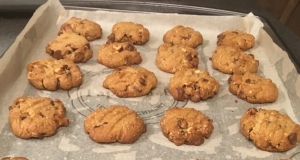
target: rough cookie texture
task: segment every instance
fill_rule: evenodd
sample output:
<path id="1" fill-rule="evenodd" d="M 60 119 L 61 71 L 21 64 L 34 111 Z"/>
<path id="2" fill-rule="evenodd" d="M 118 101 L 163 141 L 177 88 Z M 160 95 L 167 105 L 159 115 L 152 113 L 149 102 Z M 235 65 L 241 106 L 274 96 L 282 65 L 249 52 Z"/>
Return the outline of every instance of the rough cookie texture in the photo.
<path id="1" fill-rule="evenodd" d="M 182 108 L 174 107 L 168 110 L 167 110 L 160 122 L 160 126 L 163 133 L 165 137 L 166 137 L 177 146 L 184 144 L 198 146 L 204 143 L 204 140 L 209 138 L 214 128 L 212 122 L 214 121 L 210 119 L 210 118 L 199 111 L 196 110 L 192 108 Z"/>
<path id="2" fill-rule="evenodd" d="M 233 94 L 237 96 L 237 97 L 246 101 L 250 103 L 267 103 L 276 101 L 278 97 L 278 90 L 277 85 L 273 83 L 271 79 L 267 79 L 260 76 L 254 73 L 248 73 L 248 72 L 243 75 L 239 74 L 234 74 L 230 77 L 228 81 L 229 83 L 229 91 Z"/>
<path id="3" fill-rule="evenodd" d="M 31 97 L 24 96 L 17 98 L 9 108 L 9 123 L 11 127 L 13 134 L 18 137 L 23 139 L 36 138 L 41 138 L 51 136 L 55 134 L 59 127 L 64 126 L 68 126 L 69 120 L 65 116 L 66 110 L 63 104 L 60 100 L 53 100 L 49 98 L 41 97 Z"/>
<path id="4" fill-rule="evenodd" d="M 86 132 L 93 141 L 100 143 L 112 143 L 114 142 L 127 143 L 131 144 L 138 140 L 141 135 L 146 132 L 146 126 L 142 118 L 134 111 L 124 106 L 111 106 L 107 108 L 100 108 L 95 110 L 89 114 L 86 118 L 84 122 L 84 128 Z"/>
<path id="5" fill-rule="evenodd" d="M 212 97 L 216 94 L 218 93 L 220 84 L 214 78 L 210 76 L 208 72 L 195 69 L 188 69 L 186 70 L 179 71 L 174 74 L 174 75 L 170 80 L 168 87 L 168 89 L 172 96 L 177 100 L 182 100 L 189 99 L 194 102 L 197 102 L 201 100 L 205 100 Z"/>
<path id="6" fill-rule="evenodd" d="M 78 35 L 74 33 L 63 33 L 49 43 L 46 48 L 46 52 L 56 59 L 69 59 L 76 63 L 85 62 L 91 58 L 93 54 L 92 50 L 91 50 L 89 42 L 82 36 Z"/>
<path id="7" fill-rule="evenodd" d="M 240 126 L 242 133 L 248 140 L 252 140 L 255 145 L 260 149 L 265 151 L 274 152 L 282 152 L 287 151 L 293 148 L 299 144 L 300 140 L 300 125 L 294 123 L 292 119 L 286 114 L 282 114 L 276 110 L 272 110 L 249 108 L 241 118 L 240 121 Z"/>
<path id="8" fill-rule="evenodd" d="M 224 46 L 219 46 L 215 51 L 212 56 L 212 60 L 213 68 L 218 70 L 224 73 L 229 74 L 234 73 L 243 74 L 247 72 L 256 73 L 258 69 L 259 61 L 254 59 L 254 55 L 245 53 L 237 47 L 236 46 L 222 45 Z"/>
<path id="9" fill-rule="evenodd" d="M 119 22 L 115 24 L 112 29 L 112 33 L 106 38 L 108 38 L 108 42 L 106 43 L 119 42 L 128 42 L 133 44 L 142 45 L 149 41 L 150 34 L 149 30 L 143 26 L 143 25 L 131 22 Z"/>
<path id="10" fill-rule="evenodd" d="M 217 36 L 218 39 L 217 44 L 218 46 L 225 45 L 235 45 L 239 46 L 240 49 L 244 51 L 249 49 L 253 47 L 255 44 L 255 38 L 253 35 L 249 34 L 246 33 L 242 31 L 234 30 L 235 31 L 229 30 L 231 31 L 226 31 L 222 33 Z"/>
<path id="11" fill-rule="evenodd" d="M 136 64 L 140 64 L 142 62 L 142 58 L 134 45 L 133 45 L 128 42 L 121 43 L 115 42 L 114 43 L 106 44 L 103 45 L 99 48 L 97 60 L 100 64 L 102 64 L 107 67 L 111 68 L 115 68 L 123 66 L 128 66 Z"/>
<path id="12" fill-rule="evenodd" d="M 181 25 L 178 25 L 171 29 L 172 30 L 167 31 L 163 37 L 163 41 L 166 43 L 170 43 L 172 44 L 189 46 L 190 47 L 195 48 L 202 44 L 203 42 L 203 38 L 202 34 L 198 31 L 196 31 L 193 29 L 189 27 L 185 27 Z"/>
<path id="13" fill-rule="evenodd" d="M 161 45 L 160 45 L 158 49 L 158 52 L 156 58 L 156 64 L 159 69 L 166 72 L 170 73 L 174 73 L 177 71 L 193 68 L 198 68 L 199 60 L 198 56 L 198 52 L 194 49 L 190 47 L 182 45 L 176 45 L 165 43 Z"/>
<path id="14" fill-rule="evenodd" d="M 82 81 L 82 74 L 78 66 L 71 61 L 66 59 L 57 60 L 53 58 L 45 58 L 47 59 L 43 59 L 32 62 L 27 65 L 27 77 L 29 81 L 32 85 L 38 89 L 45 90 L 56 90 L 60 88 L 64 90 L 68 90 L 74 87 L 81 85 Z"/>
<path id="15" fill-rule="evenodd" d="M 60 35 L 66 32 L 73 32 L 79 35 L 84 36 L 88 41 L 92 41 L 101 38 L 102 34 L 102 29 L 100 25 L 92 21 L 85 19 L 78 18 L 74 17 L 71 17 L 68 21 L 63 24 L 62 25 L 58 34 L 59 35 Z"/>
<path id="16" fill-rule="evenodd" d="M 148 94 L 151 90 L 152 89 L 156 87 L 157 83 L 157 79 L 154 73 L 149 71 L 148 70 L 141 67 L 137 67 L 126 66 L 115 69 L 110 75 L 109 74 L 106 78 L 103 83 L 103 87 L 108 89 L 112 91 L 116 96 L 121 97 L 137 97 L 142 96 Z"/>
<path id="17" fill-rule="evenodd" d="M 29 160 L 27 158 L 23 157 L 5 157 L 0 160 Z"/>

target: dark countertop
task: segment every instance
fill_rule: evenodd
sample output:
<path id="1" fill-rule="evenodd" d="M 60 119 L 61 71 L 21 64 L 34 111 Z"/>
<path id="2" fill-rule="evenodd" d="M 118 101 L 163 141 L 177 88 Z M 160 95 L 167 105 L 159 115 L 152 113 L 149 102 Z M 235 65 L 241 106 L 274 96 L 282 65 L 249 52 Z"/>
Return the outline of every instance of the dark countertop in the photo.
<path id="1" fill-rule="evenodd" d="M 254 0 L 241 1 L 237 0 L 226 0 L 226 2 L 222 0 L 199 0 L 195 1 L 191 0 L 155 0 L 147 1 L 143 0 L 137 2 L 142 3 L 146 3 L 150 2 L 161 3 L 176 4 L 181 5 L 185 4 L 191 6 L 197 6 L 238 12 L 247 13 L 251 12 L 258 16 L 262 17 L 267 20 L 275 33 L 279 38 L 283 44 L 288 53 L 290 53 L 290 57 L 295 60 L 300 68 L 300 37 L 295 34 L 267 12 L 261 8 L 256 4 Z M 0 56 L 7 49 L 24 27 L 32 14 L 36 8 L 45 2 L 47 0 L 14 0 L 13 2 L 10 0 L 1 0 L 0 3 Z M 89 3 L 85 0 L 78 1 L 70 0 L 60 0 L 65 5 L 69 5 L 76 4 L 82 6 L 87 6 L 91 5 L 94 7 L 112 7 L 105 3 L 95 0 L 90 1 Z M 124 5 L 128 8 L 125 9 L 137 9 L 137 8 Z M 162 9 L 163 13 L 166 11 L 161 8 L 159 9 L 160 6 L 156 6 L 159 10 Z M 122 9 L 122 5 L 118 5 L 118 9 Z M 119 1 L 110 1 L 110 3 L 117 2 Z M 146 8 L 138 8 L 140 9 L 148 9 Z"/>

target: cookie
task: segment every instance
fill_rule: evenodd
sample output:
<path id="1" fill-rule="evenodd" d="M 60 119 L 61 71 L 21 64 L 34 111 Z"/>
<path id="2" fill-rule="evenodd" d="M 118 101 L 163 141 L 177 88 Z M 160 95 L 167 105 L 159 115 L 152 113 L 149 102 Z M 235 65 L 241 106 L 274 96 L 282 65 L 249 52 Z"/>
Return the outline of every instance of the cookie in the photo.
<path id="1" fill-rule="evenodd" d="M 67 59 L 63 59 L 59 60 L 52 58 L 45 58 L 47 59 L 43 59 L 32 62 L 27 65 L 27 77 L 29 81 L 32 85 L 38 89 L 45 90 L 51 90 L 51 91 L 59 89 L 68 90 L 72 88 L 73 87 L 77 87 L 81 85 L 82 83 L 82 74 L 78 66 L 71 61 Z"/>
<path id="2" fill-rule="evenodd" d="M 68 126 L 69 122 L 68 118 L 65 118 L 66 110 L 63 104 L 60 100 L 53 100 L 49 98 L 43 97 L 31 97 L 23 96 L 18 98 L 17 98 L 9 108 L 9 123 L 12 131 L 14 135 L 18 137 L 23 139 L 36 138 L 41 138 L 51 136 L 55 134 L 59 127 L 64 126 Z"/>
<path id="3" fill-rule="evenodd" d="M 182 101 L 188 99 L 189 99 L 194 102 L 197 102 L 201 100 L 206 100 L 206 99 L 214 97 L 214 95 L 218 93 L 219 89 L 220 86 L 218 81 L 212 77 L 210 76 L 208 72 L 195 69 L 189 69 L 185 70 L 177 71 L 171 79 L 168 85 L 168 90 L 175 100 L 179 100 Z"/>
<path id="4" fill-rule="evenodd" d="M 289 116 L 285 114 L 281 114 L 281 113 L 275 110 L 257 109 L 253 108 L 249 108 L 241 118 L 240 121 L 240 126 L 242 134 L 249 140 L 253 141 L 256 147 L 262 150 L 272 152 L 282 152 L 287 151 L 293 148 L 299 144 L 300 140 L 300 125 L 293 122 L 293 120 Z"/>
<path id="5" fill-rule="evenodd" d="M 213 54 L 211 58 L 213 67 L 215 69 L 226 74 L 230 74 L 234 73 L 243 74 L 247 72 L 254 73 L 256 73 L 258 69 L 259 63 L 259 61 L 254 59 L 254 55 L 245 53 L 237 47 L 235 46 L 224 45 L 218 47 Z"/>
<path id="6" fill-rule="evenodd" d="M 72 32 L 85 37 L 88 41 L 92 41 L 101 38 L 102 34 L 102 29 L 100 25 L 92 21 L 85 19 L 78 18 L 74 17 L 70 17 L 72 18 L 70 19 L 61 26 L 59 31 L 58 35 L 60 35 L 66 32 L 68 32 L 66 33 Z"/>
<path id="7" fill-rule="evenodd" d="M 151 89 L 155 88 L 157 84 L 157 79 L 154 73 L 147 70 L 147 69 L 141 67 L 137 67 L 125 66 L 124 67 L 120 67 L 114 70 L 111 74 L 107 76 L 103 83 L 103 87 L 108 89 L 113 92 L 116 96 L 125 98 L 130 97 L 136 97 L 143 96 L 147 94 L 151 91 Z"/>
<path id="8" fill-rule="evenodd" d="M 146 126 L 143 120 L 135 111 L 128 108 L 124 106 L 111 106 L 107 108 L 99 108 L 90 113 L 86 118 L 84 122 L 84 127 L 85 131 L 93 141 L 100 143 L 110 143 L 117 142 L 129 144 L 133 143 L 138 140 L 141 135 L 146 132 Z"/>
<path id="9" fill-rule="evenodd" d="M 268 103 L 276 101 L 278 97 L 278 90 L 277 85 L 273 83 L 271 79 L 265 78 L 262 77 L 254 73 L 245 73 L 244 75 L 238 74 L 234 74 L 228 79 L 229 85 L 229 91 L 233 94 L 237 96 L 237 97 L 246 101 L 250 103 Z"/>
<path id="10" fill-rule="evenodd" d="M 198 52 L 194 49 L 190 47 L 182 45 L 176 45 L 165 43 L 158 47 L 158 52 L 156 58 L 156 64 L 159 69 L 166 72 L 170 73 L 174 73 L 177 71 L 194 68 L 198 68 L 199 60 L 198 56 Z"/>
<path id="11" fill-rule="evenodd" d="M 131 22 L 117 22 L 112 28 L 112 33 L 107 37 L 108 39 L 107 43 L 118 42 L 128 42 L 132 44 L 142 45 L 149 41 L 150 33 L 148 29 L 146 28 L 141 24 L 139 24 Z"/>
<path id="12" fill-rule="evenodd" d="M 115 43 L 106 44 L 102 45 L 99 49 L 98 54 L 97 61 L 105 66 L 109 68 L 115 68 L 123 66 L 128 66 L 136 64 L 140 64 L 142 62 L 142 58 L 134 45 L 133 45 L 128 42 L 119 43 L 117 42 L 113 42 Z"/>
<path id="13" fill-rule="evenodd" d="M 199 111 L 198 111 L 193 108 L 182 108 L 174 107 L 172 108 L 167 110 L 165 114 L 162 118 L 160 122 L 160 126 L 164 136 L 167 138 L 176 145 L 178 146 L 183 144 L 199 146 L 199 145 L 203 144 L 205 139 L 208 139 L 213 131 L 214 127 L 212 123 L 214 121 L 210 119 L 210 118 Z"/>
<path id="14" fill-rule="evenodd" d="M 217 36 L 218 39 L 217 44 L 218 46 L 225 45 L 237 45 L 240 49 L 244 51 L 249 49 L 253 47 L 255 44 L 255 38 L 253 35 L 245 33 L 246 32 L 235 30 L 230 30 L 222 33 Z"/>
<path id="15" fill-rule="evenodd" d="M 5 157 L 0 160 L 29 160 L 27 158 L 23 157 Z"/>
<path id="16" fill-rule="evenodd" d="M 46 52 L 56 59 L 69 59 L 73 61 L 75 63 L 81 63 L 85 62 L 91 58 L 93 54 L 92 50 L 91 50 L 89 42 L 82 36 L 78 35 L 74 33 L 63 33 L 49 43 L 48 44 L 46 48 Z"/>
<path id="17" fill-rule="evenodd" d="M 171 29 L 172 30 L 167 31 L 163 37 L 163 41 L 166 43 L 169 43 L 177 45 L 183 45 L 188 46 L 194 48 L 196 48 L 203 43 L 203 38 L 202 34 L 198 31 L 196 31 L 192 28 L 188 27 L 185 27 L 181 25 L 178 25 Z"/>

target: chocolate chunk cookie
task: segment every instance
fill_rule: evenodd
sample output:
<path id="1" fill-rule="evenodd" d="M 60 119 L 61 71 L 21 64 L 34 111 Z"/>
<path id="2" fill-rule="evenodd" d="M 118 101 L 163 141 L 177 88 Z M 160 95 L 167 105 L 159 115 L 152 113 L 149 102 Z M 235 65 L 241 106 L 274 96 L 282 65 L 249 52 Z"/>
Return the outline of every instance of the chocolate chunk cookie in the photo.
<path id="1" fill-rule="evenodd" d="M 79 35 L 84 36 L 88 41 L 92 41 L 101 38 L 102 34 L 102 29 L 100 25 L 92 21 L 85 19 L 78 18 L 74 17 L 71 17 L 68 21 L 63 24 L 62 25 L 58 34 L 59 35 L 66 32 L 69 33 L 69 32 L 73 32 Z"/>
<path id="2" fill-rule="evenodd" d="M 111 106 L 107 108 L 100 108 L 95 110 L 89 114 L 86 118 L 84 122 L 84 127 L 85 131 L 93 141 L 100 143 L 110 143 L 117 142 L 129 144 L 134 143 L 142 134 L 146 132 L 146 126 L 143 120 L 135 111 L 128 108 L 124 106 Z"/>
<path id="3" fill-rule="evenodd" d="M 69 59 L 76 63 L 85 62 L 91 58 L 93 54 L 93 53 L 87 40 L 82 36 L 78 35 L 74 33 L 63 33 L 49 43 L 46 48 L 46 52 L 56 59 Z"/>
<path id="4" fill-rule="evenodd" d="M 163 41 L 166 43 L 170 43 L 172 44 L 189 46 L 190 47 L 195 48 L 202 44 L 203 42 L 203 38 L 202 34 L 198 31 L 196 31 L 193 29 L 189 27 L 185 27 L 181 25 L 178 25 L 171 29 L 172 30 L 167 31 L 163 37 Z"/>
<path id="5" fill-rule="evenodd" d="M 128 66 L 136 64 L 140 64 L 142 62 L 142 58 L 134 45 L 133 45 L 128 42 L 119 43 L 117 42 L 113 42 L 115 43 L 106 44 L 102 45 L 99 49 L 97 61 L 101 64 L 105 65 L 107 67 L 111 68 L 115 68 L 123 66 Z"/>
<path id="6" fill-rule="evenodd" d="M 60 100 L 53 100 L 49 98 L 43 97 L 28 97 L 24 96 L 16 99 L 13 103 L 9 108 L 9 123 L 11 127 L 13 134 L 18 137 L 23 139 L 36 138 L 41 138 L 51 136 L 55 134 L 59 127 L 64 126 L 68 126 L 69 120 L 65 116 L 66 110 L 63 104 Z"/>
<path id="7" fill-rule="evenodd" d="M 229 79 L 229 91 L 233 94 L 237 96 L 237 97 L 246 101 L 250 103 L 267 103 L 276 101 L 278 97 L 278 90 L 276 84 L 273 83 L 271 79 L 267 79 L 260 76 L 254 73 L 248 73 L 248 72 L 243 75 L 239 74 L 233 74 Z"/>
<path id="8" fill-rule="evenodd" d="M 212 60 L 213 68 L 227 74 L 235 73 L 242 74 L 247 72 L 256 73 L 258 69 L 259 61 L 254 59 L 254 55 L 245 53 L 237 47 L 236 46 L 222 45 L 224 46 L 219 46 L 215 51 L 212 56 Z"/>
<path id="9" fill-rule="evenodd" d="M 167 138 L 176 145 L 178 146 L 183 144 L 199 146 L 199 145 L 203 144 L 205 139 L 208 139 L 213 131 L 214 127 L 212 123 L 214 121 L 210 119 L 210 118 L 199 111 L 198 111 L 193 108 L 182 108 L 174 107 L 168 110 L 167 110 L 160 122 L 160 126 L 163 133 L 166 138 Z"/>
<path id="10" fill-rule="evenodd" d="M 23 157 L 5 157 L 0 160 L 29 160 L 27 158 Z"/>
<path id="11" fill-rule="evenodd" d="M 161 45 L 160 45 L 158 49 L 158 52 L 156 58 L 156 64 L 159 69 L 166 72 L 170 73 L 174 73 L 177 71 L 193 68 L 198 68 L 199 60 L 198 56 L 198 52 L 194 49 L 190 47 L 182 45 L 176 45 L 165 43 Z"/>
<path id="12" fill-rule="evenodd" d="M 103 83 L 103 87 L 108 89 L 112 91 L 116 96 L 125 98 L 128 97 L 137 97 L 142 96 L 148 94 L 151 90 L 152 89 L 156 87 L 157 83 L 157 79 L 153 72 L 148 71 L 148 70 L 141 67 L 137 67 L 125 66 L 115 69 L 111 74 L 107 76 Z"/>
<path id="13" fill-rule="evenodd" d="M 186 69 L 188 70 L 183 70 L 176 72 L 172 78 L 170 80 L 168 87 L 168 89 L 172 96 L 177 100 L 182 100 L 189 99 L 194 102 L 197 102 L 201 100 L 205 100 L 212 97 L 219 92 L 219 83 L 214 78 L 210 76 L 208 72 L 195 69 Z"/>
<path id="14" fill-rule="evenodd" d="M 82 74 L 78 66 L 71 61 L 66 59 L 57 60 L 53 58 L 45 58 L 47 59 L 43 59 L 32 62 L 27 65 L 27 76 L 29 81 L 32 85 L 38 89 L 45 90 L 56 90 L 60 88 L 64 90 L 68 90 L 74 87 L 81 85 L 82 81 Z"/>
<path id="15" fill-rule="evenodd" d="M 131 22 L 119 22 L 115 24 L 112 29 L 112 33 L 106 38 L 108 38 L 108 42 L 106 43 L 117 42 L 128 42 L 133 44 L 142 45 L 149 41 L 150 33 L 147 28 L 146 29 L 143 25 Z"/>
<path id="16" fill-rule="evenodd" d="M 255 38 L 253 35 L 249 34 L 246 33 L 242 31 L 234 30 L 235 31 L 229 30 L 231 31 L 226 31 L 222 33 L 217 36 L 218 39 L 217 44 L 218 46 L 225 45 L 235 45 L 239 46 L 240 49 L 244 51 L 249 49 L 253 47 L 255 44 Z"/>
<path id="17" fill-rule="evenodd" d="M 275 110 L 271 110 L 250 108 L 245 113 L 240 120 L 240 127 L 243 135 L 249 140 L 253 141 L 256 147 L 262 150 L 272 152 L 282 152 L 287 151 L 293 148 L 299 144 L 300 140 L 300 125 L 294 123 L 292 119 L 286 114 L 282 114 Z"/>

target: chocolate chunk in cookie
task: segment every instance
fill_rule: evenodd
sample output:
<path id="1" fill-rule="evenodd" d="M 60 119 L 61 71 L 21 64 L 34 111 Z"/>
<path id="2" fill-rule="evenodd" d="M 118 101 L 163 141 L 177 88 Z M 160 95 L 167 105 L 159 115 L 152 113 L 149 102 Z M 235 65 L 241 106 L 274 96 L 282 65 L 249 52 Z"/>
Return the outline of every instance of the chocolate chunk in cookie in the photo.
<path id="1" fill-rule="evenodd" d="M 246 32 L 235 30 L 229 30 L 231 31 L 226 31 L 222 33 L 217 36 L 218 39 L 217 44 L 218 46 L 225 45 L 235 45 L 239 46 L 240 49 L 244 51 L 249 49 L 253 47 L 255 44 L 255 38 L 253 35 L 245 33 Z"/>
<path id="2" fill-rule="evenodd" d="M 147 69 L 141 67 L 137 67 L 125 66 L 115 69 L 111 74 L 107 76 L 103 83 L 103 87 L 108 89 L 112 91 L 116 96 L 125 98 L 128 97 L 136 97 L 143 96 L 147 94 L 151 91 L 151 89 L 155 88 L 157 84 L 157 79 L 154 73 L 147 70 Z"/>
<path id="3" fill-rule="evenodd" d="M 148 29 L 146 28 L 141 24 L 139 24 L 131 22 L 119 22 L 115 24 L 112 29 L 112 33 L 107 37 L 108 39 L 107 43 L 118 42 L 128 42 L 132 44 L 142 45 L 149 41 L 150 33 Z"/>
<path id="4" fill-rule="evenodd" d="M 242 133 L 247 139 L 252 141 L 258 148 L 265 151 L 274 152 L 282 152 L 287 151 L 293 148 L 299 144 L 300 140 L 300 125 L 293 122 L 293 121 L 289 116 L 285 114 L 281 114 L 281 113 L 275 110 L 271 110 L 250 108 L 245 113 L 240 120 L 240 126 Z"/>
<path id="5" fill-rule="evenodd" d="M 254 59 L 254 55 L 245 53 L 236 46 L 224 45 L 218 47 L 213 54 L 211 60 L 212 60 L 213 68 L 227 74 L 235 73 L 242 74 L 248 72 L 252 73 L 256 73 L 258 69 L 259 61 Z"/>
<path id="6" fill-rule="evenodd" d="M 29 160 L 27 158 L 23 157 L 5 157 L 0 160 Z"/>
<path id="7" fill-rule="evenodd" d="M 214 95 L 218 93 L 220 84 L 214 78 L 210 76 L 208 72 L 195 69 L 186 69 L 188 70 L 183 70 L 176 72 L 172 78 L 170 80 L 168 87 L 168 89 L 172 96 L 177 100 L 184 100 L 189 99 L 194 102 L 197 102 L 201 100 L 205 100 L 209 98 L 214 97 Z"/>
<path id="8" fill-rule="evenodd" d="M 161 45 L 160 45 L 158 49 L 158 52 L 156 58 L 156 64 L 159 69 L 166 72 L 170 73 L 174 73 L 177 71 L 193 68 L 198 68 L 199 60 L 198 56 L 198 52 L 194 49 L 190 47 L 182 45 L 176 45 L 165 43 Z"/>
<path id="9" fill-rule="evenodd" d="M 82 36 L 78 35 L 74 33 L 63 33 L 49 43 L 46 48 L 46 52 L 56 59 L 69 59 L 76 63 L 86 62 L 88 60 L 92 57 L 93 53 L 90 47 L 90 45 L 88 41 Z"/>
<path id="10" fill-rule="evenodd" d="M 84 36 L 88 41 L 92 41 L 101 38 L 102 34 L 102 29 L 100 25 L 92 21 L 85 19 L 78 18 L 74 17 L 71 17 L 68 21 L 63 24 L 62 25 L 58 34 L 58 35 L 62 34 L 66 32 L 69 33 L 69 32 L 73 32 L 79 35 Z"/>
<path id="11" fill-rule="evenodd" d="M 203 42 L 203 38 L 202 34 L 198 31 L 196 31 L 193 29 L 189 27 L 185 27 L 181 25 L 178 25 L 171 29 L 172 30 L 167 31 L 163 37 L 163 41 L 166 43 L 168 43 L 178 45 L 183 45 L 195 48 L 202 44 Z"/>
<path id="12" fill-rule="evenodd" d="M 198 146 L 204 143 L 204 140 L 209 138 L 214 128 L 212 122 L 214 121 L 210 119 L 210 118 L 199 111 L 198 111 L 193 108 L 182 108 L 174 107 L 172 108 L 167 110 L 160 122 L 160 126 L 163 133 L 166 138 L 167 138 L 176 145 L 178 146 L 183 144 L 192 145 Z"/>
<path id="13" fill-rule="evenodd" d="M 64 90 L 68 90 L 72 88 L 73 87 L 78 87 L 82 82 L 82 74 L 78 66 L 71 61 L 66 59 L 56 60 L 58 59 L 50 58 L 45 58 L 47 59 L 43 59 L 32 62 L 27 65 L 27 77 L 29 81 L 32 85 L 38 89 L 45 90 L 56 90 L 60 88 Z"/>
<path id="14" fill-rule="evenodd" d="M 41 138 L 51 136 L 55 134 L 59 127 L 64 126 L 68 126 L 69 120 L 65 116 L 66 110 L 63 104 L 60 100 L 53 100 L 49 98 L 43 97 L 28 97 L 24 96 L 16 99 L 13 103 L 9 108 L 9 123 L 12 131 L 14 135 L 18 137 L 23 139 L 36 138 Z"/>
<path id="15" fill-rule="evenodd" d="M 267 103 L 276 101 L 278 97 L 278 90 L 277 85 L 273 83 L 271 79 L 267 79 L 260 76 L 254 73 L 248 73 L 248 72 L 243 75 L 241 74 L 234 74 L 230 77 L 228 81 L 229 83 L 229 91 L 233 94 L 237 96 L 237 97 L 246 101 L 250 103 Z"/>
<path id="16" fill-rule="evenodd" d="M 89 114 L 86 118 L 84 122 L 84 127 L 85 131 L 93 141 L 100 143 L 110 143 L 117 142 L 129 144 L 133 143 L 138 140 L 141 135 L 146 132 L 146 126 L 143 120 L 135 111 L 128 108 L 124 106 L 111 106 L 107 108 L 100 108 L 95 110 Z"/>
<path id="17" fill-rule="evenodd" d="M 133 45 L 128 42 L 119 43 L 117 42 L 113 42 L 115 43 L 106 44 L 102 45 L 99 49 L 97 60 L 100 64 L 102 64 L 107 67 L 111 68 L 115 68 L 123 66 L 128 66 L 136 64 L 140 64 L 142 62 L 142 58 L 134 45 Z"/>

